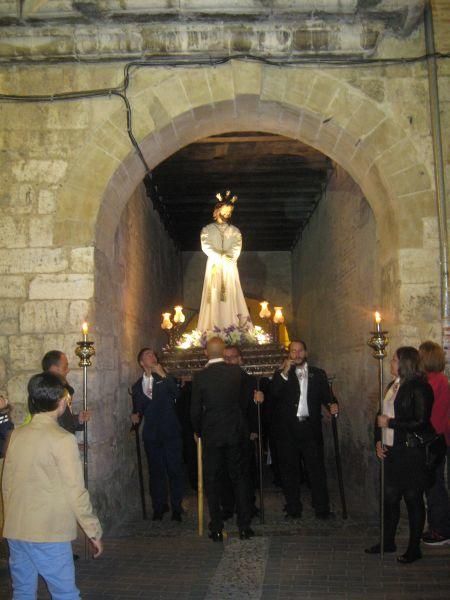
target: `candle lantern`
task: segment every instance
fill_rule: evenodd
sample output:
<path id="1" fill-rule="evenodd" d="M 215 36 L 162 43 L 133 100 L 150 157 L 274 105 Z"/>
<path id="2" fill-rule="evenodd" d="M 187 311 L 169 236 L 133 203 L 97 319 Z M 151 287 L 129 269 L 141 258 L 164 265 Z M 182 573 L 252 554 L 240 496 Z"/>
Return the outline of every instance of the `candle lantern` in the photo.
<path id="1" fill-rule="evenodd" d="M 168 338 L 168 345 L 170 348 L 173 344 L 174 339 L 173 336 L 173 331 L 172 331 L 174 326 L 171 320 L 171 313 L 169 312 L 164 312 L 166 313 L 162 313 L 162 319 L 161 328 L 166 331 Z"/>
<path id="2" fill-rule="evenodd" d="M 173 325 L 171 321 L 171 313 L 167 312 L 166 313 L 162 313 L 162 317 L 163 317 L 161 325 L 161 329 L 168 330 L 172 329 Z"/>
<path id="3" fill-rule="evenodd" d="M 261 303 L 260 301 L 261 310 L 259 314 L 259 317 L 262 319 L 266 319 L 270 318 L 271 314 L 271 312 L 268 307 L 268 301 L 262 301 Z"/>
<path id="4" fill-rule="evenodd" d="M 273 335 L 275 343 L 279 343 L 280 334 L 280 325 L 284 323 L 284 317 L 282 313 L 283 307 L 277 306 L 275 306 L 274 309 L 275 312 L 273 318 Z"/>
<path id="5" fill-rule="evenodd" d="M 183 312 L 183 307 L 181 306 L 175 306 L 174 309 L 175 313 L 173 319 L 173 320 L 176 325 L 180 325 L 185 322 L 185 316 Z"/>
<path id="6" fill-rule="evenodd" d="M 276 324 L 280 324 L 284 323 L 284 317 L 282 313 L 283 307 L 279 307 L 275 306 L 274 308 L 275 312 L 273 319 L 273 322 Z"/>
<path id="7" fill-rule="evenodd" d="M 383 396 L 384 392 L 383 369 L 383 361 L 386 355 L 386 348 L 389 342 L 387 335 L 388 332 L 382 330 L 381 319 L 381 314 L 377 311 L 375 314 L 375 331 L 371 332 L 372 336 L 367 343 L 373 350 L 373 356 L 378 362 L 378 384 L 379 406 L 379 414 L 383 414 Z M 384 467 L 384 462 L 382 459 L 380 462 L 380 558 L 382 559 L 384 555 Z"/>

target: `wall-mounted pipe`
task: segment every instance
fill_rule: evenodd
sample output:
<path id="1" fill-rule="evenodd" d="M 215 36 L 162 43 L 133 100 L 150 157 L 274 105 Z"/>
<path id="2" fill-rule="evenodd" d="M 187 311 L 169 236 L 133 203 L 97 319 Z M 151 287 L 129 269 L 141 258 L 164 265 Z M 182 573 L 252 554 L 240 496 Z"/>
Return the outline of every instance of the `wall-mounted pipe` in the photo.
<path id="1" fill-rule="evenodd" d="M 435 52 L 433 21 L 431 2 L 427 0 L 424 13 L 425 36 L 429 85 L 429 95 L 434 161 L 434 168 L 436 192 L 436 210 L 438 222 L 440 257 L 441 299 L 441 314 L 443 329 L 443 341 L 448 356 L 450 352 L 450 339 L 447 333 L 450 323 L 449 271 L 448 248 L 448 241 L 445 178 L 442 141 L 437 63 Z"/>

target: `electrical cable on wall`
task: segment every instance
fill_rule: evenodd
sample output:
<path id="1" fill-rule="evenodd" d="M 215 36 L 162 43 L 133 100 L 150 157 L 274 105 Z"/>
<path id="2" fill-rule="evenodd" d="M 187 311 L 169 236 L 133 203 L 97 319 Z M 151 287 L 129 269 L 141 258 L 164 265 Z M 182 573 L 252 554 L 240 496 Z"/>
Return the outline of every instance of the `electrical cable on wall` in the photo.
<path id="1" fill-rule="evenodd" d="M 121 98 L 125 106 L 127 121 L 127 131 L 131 144 L 135 149 L 145 169 L 151 187 L 157 195 L 153 185 L 151 171 L 147 163 L 133 132 L 132 123 L 133 113 L 131 104 L 127 96 L 132 69 L 165 67 L 176 68 L 184 68 L 213 67 L 222 65 L 234 60 L 262 63 L 269 66 L 280 67 L 302 66 L 309 67 L 326 66 L 331 68 L 350 67 L 365 67 L 413 64 L 426 61 L 432 57 L 439 59 L 446 59 L 450 57 L 449 53 L 436 53 L 431 56 L 426 54 L 414 57 L 387 59 L 364 59 L 350 58 L 346 56 L 317 58 L 313 57 L 304 57 L 280 59 L 263 57 L 247 54 L 228 55 L 221 57 L 201 57 L 194 59 L 190 57 L 174 59 L 170 57 L 160 56 L 149 59 L 127 62 L 124 66 L 124 75 L 122 83 L 115 87 L 98 89 L 56 93 L 47 95 L 32 95 L 0 94 L 0 102 L 41 103 L 68 101 L 109 97 L 114 96 Z M 0 64 L 30 65 L 68 63 L 68 60 L 54 60 L 50 61 L 5 61 Z M 77 59 L 76 64 L 105 64 L 106 61 Z"/>

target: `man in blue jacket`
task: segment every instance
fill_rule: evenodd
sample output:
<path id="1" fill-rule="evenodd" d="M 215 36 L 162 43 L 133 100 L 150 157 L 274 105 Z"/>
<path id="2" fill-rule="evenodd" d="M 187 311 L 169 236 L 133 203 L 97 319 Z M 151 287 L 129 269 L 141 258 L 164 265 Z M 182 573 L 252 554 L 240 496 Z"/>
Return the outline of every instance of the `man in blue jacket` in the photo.
<path id="1" fill-rule="evenodd" d="M 143 371 L 143 376 L 139 378 L 132 388 L 133 413 L 130 418 L 135 426 L 139 426 L 140 422 L 144 420 L 142 435 L 149 467 L 150 492 L 153 508 L 153 521 L 162 520 L 164 512 L 168 511 L 167 479 L 169 483 L 172 520 L 182 521 L 183 473 L 181 428 L 175 410 L 175 405 L 178 393 L 177 385 L 175 379 L 165 371 L 163 367 L 159 364 L 156 352 L 151 348 L 143 348 L 138 355 L 137 360 Z"/>

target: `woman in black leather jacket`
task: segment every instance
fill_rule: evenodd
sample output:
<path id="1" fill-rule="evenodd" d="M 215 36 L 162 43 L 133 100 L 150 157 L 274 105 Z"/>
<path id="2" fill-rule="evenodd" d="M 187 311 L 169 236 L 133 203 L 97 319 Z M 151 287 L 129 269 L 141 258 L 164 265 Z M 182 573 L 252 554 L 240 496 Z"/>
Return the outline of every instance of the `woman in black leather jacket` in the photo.
<path id="1" fill-rule="evenodd" d="M 419 369 L 419 353 L 414 347 L 399 347 L 394 354 L 391 363 L 391 373 L 395 378 L 388 387 L 383 403 L 383 414 L 377 416 L 377 426 L 375 432 L 377 457 L 385 462 L 385 487 L 384 504 L 385 510 L 384 533 L 384 552 L 396 552 L 395 535 L 400 515 L 400 502 L 403 496 L 407 507 L 409 523 L 409 541 L 407 551 L 396 559 L 401 563 L 410 563 L 421 558 L 420 542 L 425 520 L 425 509 L 423 495 L 427 480 L 427 473 L 425 463 L 425 451 L 419 438 L 426 438 L 433 434 L 433 430 L 430 419 L 433 402 L 433 392 L 424 375 Z M 365 550 L 370 554 L 380 553 L 380 543 Z"/>

